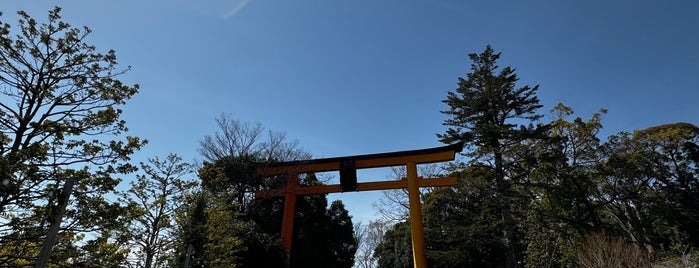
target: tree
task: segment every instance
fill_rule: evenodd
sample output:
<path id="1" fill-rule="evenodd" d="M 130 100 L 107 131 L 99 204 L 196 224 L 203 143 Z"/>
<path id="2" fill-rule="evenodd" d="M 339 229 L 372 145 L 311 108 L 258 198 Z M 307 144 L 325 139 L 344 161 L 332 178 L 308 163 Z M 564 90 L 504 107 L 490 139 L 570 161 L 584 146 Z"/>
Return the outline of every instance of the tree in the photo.
<path id="1" fill-rule="evenodd" d="M 352 267 L 354 263 L 354 258 L 357 248 L 357 241 L 355 236 L 351 217 L 341 201 L 336 200 L 328 207 L 327 194 L 317 194 L 297 197 L 296 210 L 294 221 L 294 234 L 292 240 L 291 267 Z M 249 213 L 253 221 L 257 223 L 264 232 L 278 236 L 281 228 L 283 209 L 283 198 L 265 198 L 255 202 Z M 323 184 L 312 174 L 308 174 L 300 179 L 300 185 L 319 185 Z"/>
<path id="2" fill-rule="evenodd" d="M 644 247 L 653 255 L 657 249 L 667 248 L 676 243 L 686 243 L 692 246 L 698 246 L 699 236 L 695 224 L 699 217 L 697 210 L 699 206 L 699 176 L 694 148 L 699 141 L 699 128 L 689 123 L 676 123 L 652 127 L 630 133 L 624 132 L 611 136 L 604 146 L 605 154 L 609 156 L 599 166 L 599 172 L 603 179 L 599 186 L 603 191 L 599 198 L 606 202 L 605 209 L 617 230 L 629 240 Z"/>
<path id="3" fill-rule="evenodd" d="M 215 120 L 220 128 L 214 135 L 207 135 L 201 143 L 200 151 L 205 160 L 198 172 L 202 183 L 201 202 L 192 202 L 195 207 L 184 208 L 185 213 L 179 216 L 180 227 L 177 254 L 178 263 L 183 264 L 189 259 L 190 267 L 212 266 L 241 267 L 281 267 L 286 259 L 285 251 L 281 247 L 279 233 L 283 211 L 283 198 L 254 199 L 254 191 L 269 189 L 285 184 L 284 175 L 261 179 L 256 173 L 254 162 L 290 161 L 310 158 L 309 154 L 299 149 L 297 141 L 287 141 L 284 134 L 265 130 L 258 124 L 243 123 L 224 114 Z M 297 211 L 295 226 L 294 248 L 291 256 L 292 266 L 305 267 L 352 267 L 357 242 L 354 237 L 351 218 L 341 202 L 333 202 L 328 209 L 326 194 L 298 197 L 296 205 Z M 322 183 L 312 174 L 303 174 L 300 183 L 308 185 Z"/>
<path id="4" fill-rule="evenodd" d="M 179 244 L 178 259 L 181 264 L 187 259 L 184 255 L 191 244 L 191 259 L 201 265 L 225 266 L 235 264 L 241 267 L 275 267 L 281 265 L 285 258 L 278 237 L 269 234 L 259 223 L 252 220 L 255 203 L 253 191 L 267 189 L 269 181 L 258 179 L 253 162 L 298 160 L 310 156 L 298 148 L 298 141 L 287 141 L 284 133 L 267 131 L 259 124 L 246 123 L 232 118 L 228 115 L 223 114 L 215 120 L 219 128 L 213 135 L 207 135 L 200 143 L 199 151 L 205 160 L 198 172 L 202 187 L 201 201 L 194 203 L 201 207 L 186 209 L 186 215 L 182 215 L 181 223 L 187 225 L 179 227 L 181 239 L 186 239 L 186 245 Z M 198 219 L 187 219 L 194 216 Z"/>
<path id="5" fill-rule="evenodd" d="M 436 135 L 443 143 L 463 142 L 472 150 L 467 154 L 472 157 L 472 165 L 487 166 L 493 170 L 493 180 L 499 197 L 501 214 L 503 222 L 503 243 L 507 251 L 507 267 L 515 267 L 521 258 L 517 251 L 515 232 L 515 219 L 512 211 L 513 185 L 528 174 L 516 166 L 523 160 L 519 156 L 527 156 L 521 151 L 528 149 L 520 147 L 526 142 L 540 136 L 542 128 L 539 124 L 536 128 L 532 124 L 542 117 L 536 113 L 541 106 L 536 95 L 539 86 L 515 87 L 518 79 L 513 68 L 507 67 L 500 69 L 496 62 L 501 54 L 496 52 L 489 46 L 480 54 L 470 54 L 472 72 L 467 74 L 467 79 L 459 78 L 457 92 L 450 92 L 444 101 L 450 108 L 442 112 L 452 117 L 443 122 L 449 128 L 446 133 Z"/>
<path id="6" fill-rule="evenodd" d="M 355 267 L 364 268 L 371 268 L 378 267 L 377 258 L 374 254 L 375 249 L 383 242 L 383 237 L 386 232 L 392 228 L 391 222 L 378 219 L 380 220 L 371 220 L 365 225 L 360 222 L 355 224 L 354 231 L 357 242 L 358 240 L 357 251 L 355 257 Z"/>
<path id="7" fill-rule="evenodd" d="M 226 114 L 223 114 L 215 120 L 219 128 L 215 135 L 206 135 L 200 143 L 199 152 L 204 158 L 204 162 L 199 172 L 199 176 L 202 180 L 202 186 L 216 196 L 223 198 L 230 198 L 236 201 L 233 205 L 238 206 L 238 210 L 242 211 L 248 207 L 253 198 L 251 193 L 257 190 L 261 190 L 265 183 L 256 176 L 253 162 L 279 161 L 287 161 L 309 159 L 310 155 L 301 149 L 297 140 L 287 141 L 285 132 L 266 131 L 260 124 L 253 124 L 239 121 Z"/>
<path id="8" fill-rule="evenodd" d="M 601 150 L 600 139 L 596 136 L 602 128 L 601 117 L 607 111 L 603 109 L 593 115 L 589 120 L 585 121 L 578 117 L 571 122 L 565 120 L 574 113 L 572 109 L 559 103 L 551 111 L 555 118 L 548 132 L 549 139 L 545 142 L 540 143 L 541 151 L 537 152 L 538 156 L 535 168 L 537 169 L 530 181 L 536 187 L 530 188 L 542 195 L 540 207 L 550 216 L 571 225 L 576 229 L 589 232 L 601 228 L 601 220 L 598 213 L 602 205 L 594 197 L 599 195 L 597 188 L 599 181 L 596 170 L 596 165 L 605 158 Z"/>
<path id="9" fill-rule="evenodd" d="M 138 175 L 136 180 L 131 182 L 131 187 L 124 197 L 125 201 L 135 207 L 134 219 L 128 229 L 131 239 L 136 245 L 138 249 L 135 253 L 140 257 L 139 263 L 145 268 L 163 267 L 157 263 L 173 250 L 173 229 L 175 212 L 184 205 L 185 197 L 196 185 L 195 181 L 189 180 L 185 177 L 192 172 L 190 164 L 182 162 L 182 158 L 175 154 L 169 154 L 165 159 L 153 158 L 149 159 L 147 164 L 141 163 L 141 168 L 146 175 Z"/>
<path id="10" fill-rule="evenodd" d="M 270 161 L 286 161 L 306 159 L 310 158 L 310 155 L 299 148 L 298 140 L 288 141 L 285 133 L 267 130 L 259 123 L 242 122 L 233 118 L 228 114 L 222 114 L 215 120 L 218 126 L 218 131 L 213 135 L 206 135 L 200 143 L 198 151 L 206 161 L 212 163 L 228 157 L 239 156 L 251 156 L 257 159 L 266 159 Z M 267 131 L 267 135 L 263 134 Z"/>
<path id="11" fill-rule="evenodd" d="M 75 259 L 70 266 L 77 267 L 102 267 L 119 268 L 123 267 L 129 263 L 129 258 L 130 252 L 128 236 L 113 233 L 122 231 L 118 229 L 112 229 L 110 230 L 103 230 L 95 236 L 97 238 L 86 242 L 86 243 L 81 249 L 77 256 L 71 258 Z"/>
<path id="12" fill-rule="evenodd" d="M 378 267 L 391 268 L 406 268 L 413 267 L 412 248 L 409 222 L 405 221 L 394 224 L 393 227 L 384 234 L 382 243 L 377 246 L 373 256 L 377 259 Z"/>
<path id="13" fill-rule="evenodd" d="M 72 28 L 68 23 L 61 21 L 60 8 L 56 7 L 48 13 L 48 21 L 40 24 L 23 11 L 19 11 L 18 32 L 11 34 L 11 25 L 0 21 L 0 93 L 3 100 L 0 104 L 0 200 L 0 243 L 26 247 L 22 252 L 36 252 L 31 247 L 40 246 L 34 242 L 43 239 L 43 249 L 37 254 L 33 253 L 21 256 L 0 256 L 1 260 L 38 260 L 36 267 L 47 266 L 54 242 L 67 245 L 56 248 L 69 250 L 54 257 L 51 262 L 70 261 L 71 241 L 83 237 L 79 233 L 100 231 L 119 223 L 124 211 L 119 205 L 102 198 L 113 191 L 119 180 L 113 176 L 133 171 L 133 167 L 128 164 L 129 156 L 146 143 L 138 138 L 123 135 L 127 130 L 125 122 L 120 120 L 121 110 L 117 108 L 138 92 L 138 85 L 127 86 L 115 78 L 129 69 L 118 70 L 115 52 L 111 50 L 104 54 L 97 52 L 95 47 L 85 42 L 91 32 L 89 28 Z M 5 263 L 0 266 L 13 266 L 13 263 Z"/>
<path id="14" fill-rule="evenodd" d="M 426 254 L 429 267 L 500 267 L 504 266 L 506 258 L 504 245 L 500 241 L 502 227 L 501 225 L 499 200 L 494 187 L 491 182 L 492 170 L 484 167 L 470 167 L 454 174 L 458 179 L 457 187 L 439 188 L 425 196 L 425 204 L 423 208 L 425 223 L 426 245 L 428 249 Z"/>
<path id="15" fill-rule="evenodd" d="M 321 267 L 327 267 L 331 265 L 335 267 L 340 267 L 349 268 L 353 267 L 355 260 L 355 254 L 358 246 L 358 242 L 355 236 L 352 219 L 341 200 L 334 200 L 326 212 L 329 219 L 327 222 L 328 226 L 328 230 L 326 238 L 328 245 L 329 252 L 332 257 L 328 263 Z"/>
<path id="16" fill-rule="evenodd" d="M 187 202 L 175 215 L 176 219 L 175 244 L 174 262 L 177 267 L 203 267 L 206 260 L 204 248 L 207 242 L 206 236 L 207 216 L 207 197 L 205 192 L 201 191 L 196 191 L 188 195 L 184 195 Z"/>
<path id="17" fill-rule="evenodd" d="M 376 202 L 372 203 L 372 206 L 377 209 L 379 214 L 387 221 L 407 221 L 409 218 L 409 202 L 407 189 L 399 189 L 395 190 L 388 190 L 382 191 L 383 197 Z M 435 178 L 445 176 L 440 172 L 444 170 L 444 166 L 439 164 L 424 164 L 417 166 L 418 176 L 425 178 Z M 399 180 L 407 177 L 407 172 L 405 167 L 391 167 L 392 174 L 387 176 L 395 180 Z M 420 187 L 420 192 L 421 200 L 423 199 L 424 195 L 432 191 L 433 187 Z"/>
<path id="18" fill-rule="evenodd" d="M 527 247 L 527 267 L 560 267 L 572 261 L 574 252 L 586 234 L 597 232 L 605 228 L 603 212 L 604 202 L 598 198 L 600 194 L 598 188 L 600 180 L 597 170 L 597 164 L 604 159 L 601 149 L 600 140 L 597 136 L 602 127 L 601 118 L 606 111 L 602 109 L 586 121 L 579 117 L 568 121 L 573 112 L 571 108 L 559 103 L 551 111 L 553 118 L 547 133 L 548 139 L 537 144 L 536 157 L 530 163 L 534 170 L 527 181 L 529 194 L 534 197 L 528 210 L 526 223 Z"/>
<path id="19" fill-rule="evenodd" d="M 501 226 L 499 201 L 491 182 L 492 170 L 484 167 L 470 167 L 453 173 L 458 179 L 458 184 L 454 187 L 438 188 L 425 195 L 423 209 L 425 229 L 426 255 L 429 267 L 502 267 L 505 263 L 505 251 L 501 239 Z M 376 248 L 375 255 L 379 260 L 380 267 L 407 267 L 412 260 L 409 228 L 398 227 L 387 233 L 380 245 Z"/>

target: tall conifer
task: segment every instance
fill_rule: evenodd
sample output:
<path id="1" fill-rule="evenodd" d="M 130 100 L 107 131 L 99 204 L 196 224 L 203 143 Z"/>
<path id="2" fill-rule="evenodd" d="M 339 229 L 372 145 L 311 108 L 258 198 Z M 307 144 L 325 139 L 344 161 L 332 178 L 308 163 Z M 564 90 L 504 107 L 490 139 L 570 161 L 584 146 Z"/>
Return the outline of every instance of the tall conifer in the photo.
<path id="1" fill-rule="evenodd" d="M 542 116 L 536 113 L 541 106 L 536 96 L 537 86 L 516 86 L 518 78 L 512 67 L 499 68 L 497 61 L 500 57 L 500 53 L 495 53 L 489 44 L 481 54 L 470 54 L 471 63 L 471 71 L 466 78 L 459 78 L 458 87 L 455 92 L 448 92 L 447 99 L 442 101 L 450 107 L 442 113 L 452 116 L 442 123 L 450 128 L 443 134 L 436 134 L 443 143 L 465 142 L 467 155 L 472 157 L 472 163 L 481 166 L 489 166 L 493 171 L 493 178 L 499 197 L 503 228 L 503 242 L 507 252 L 507 267 L 516 267 L 521 257 L 517 254 L 515 235 L 515 225 L 512 208 L 513 191 L 512 186 L 521 174 L 513 172 L 518 159 L 511 154 L 511 149 L 529 139 L 535 138 L 540 131 L 532 125 Z"/>

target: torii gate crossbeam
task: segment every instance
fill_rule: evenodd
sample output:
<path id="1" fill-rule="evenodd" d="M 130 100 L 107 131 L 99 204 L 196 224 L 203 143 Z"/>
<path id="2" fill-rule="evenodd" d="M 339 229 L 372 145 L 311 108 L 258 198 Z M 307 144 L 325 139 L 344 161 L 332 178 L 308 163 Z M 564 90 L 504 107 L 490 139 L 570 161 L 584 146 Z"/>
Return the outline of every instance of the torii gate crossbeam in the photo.
<path id="1" fill-rule="evenodd" d="M 457 183 L 456 177 L 435 178 L 425 179 L 417 177 L 417 164 L 421 164 L 450 161 L 454 159 L 456 153 L 462 150 L 463 143 L 428 149 L 343 157 L 295 161 L 264 164 L 258 164 L 257 173 L 263 176 L 287 175 L 287 184 L 284 188 L 255 192 L 256 197 L 285 196 L 285 204 L 281 234 L 282 245 L 288 253 L 287 266 L 289 266 L 293 231 L 296 197 L 302 195 L 358 191 L 382 190 L 408 188 L 409 197 L 410 217 L 414 267 L 419 268 L 426 267 L 424 235 L 419 187 L 451 186 Z M 398 166 L 406 166 L 407 178 L 400 180 L 357 183 L 356 169 Z M 298 175 L 303 173 L 322 172 L 339 171 L 341 184 L 312 186 L 299 186 L 298 181 Z"/>

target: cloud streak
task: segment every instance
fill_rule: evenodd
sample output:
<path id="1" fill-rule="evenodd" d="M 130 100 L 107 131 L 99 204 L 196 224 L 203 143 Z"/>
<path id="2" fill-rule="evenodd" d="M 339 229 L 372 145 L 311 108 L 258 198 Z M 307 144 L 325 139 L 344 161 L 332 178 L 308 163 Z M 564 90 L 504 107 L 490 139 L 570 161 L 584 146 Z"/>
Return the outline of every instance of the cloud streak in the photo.
<path id="1" fill-rule="evenodd" d="M 234 5 L 231 10 L 224 15 L 223 14 L 222 19 L 226 20 L 238 13 L 241 10 L 247 5 L 250 0 L 236 0 Z"/>

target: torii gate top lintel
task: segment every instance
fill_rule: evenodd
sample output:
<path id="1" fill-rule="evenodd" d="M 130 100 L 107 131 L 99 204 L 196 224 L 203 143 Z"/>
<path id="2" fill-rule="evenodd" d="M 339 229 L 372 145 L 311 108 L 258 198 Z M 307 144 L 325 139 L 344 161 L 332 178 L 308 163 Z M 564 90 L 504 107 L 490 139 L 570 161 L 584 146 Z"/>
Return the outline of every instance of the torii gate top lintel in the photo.
<path id="1" fill-rule="evenodd" d="M 360 155 L 315 159 L 282 162 L 260 163 L 254 163 L 257 168 L 258 175 L 273 175 L 286 174 L 291 170 L 298 173 L 336 171 L 341 169 L 340 163 L 352 161 L 356 163 L 355 168 L 359 169 L 366 168 L 376 168 L 403 165 L 409 162 L 420 164 L 449 161 L 454 159 L 456 153 L 461 152 L 463 148 L 463 143 L 458 143 L 445 146 L 425 149 Z"/>

